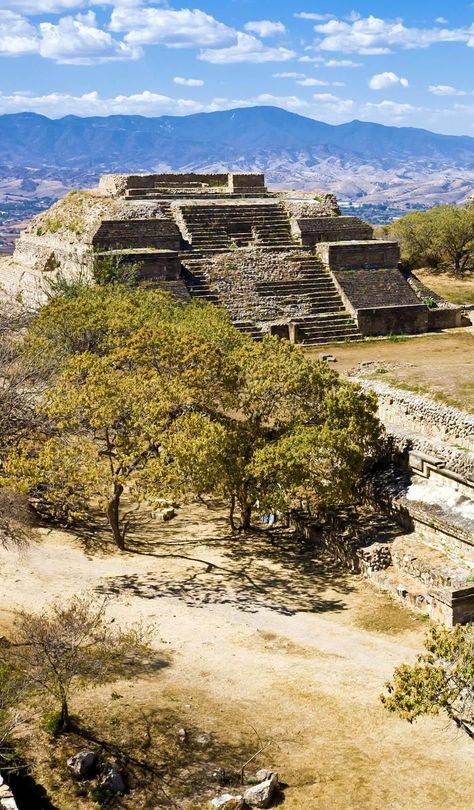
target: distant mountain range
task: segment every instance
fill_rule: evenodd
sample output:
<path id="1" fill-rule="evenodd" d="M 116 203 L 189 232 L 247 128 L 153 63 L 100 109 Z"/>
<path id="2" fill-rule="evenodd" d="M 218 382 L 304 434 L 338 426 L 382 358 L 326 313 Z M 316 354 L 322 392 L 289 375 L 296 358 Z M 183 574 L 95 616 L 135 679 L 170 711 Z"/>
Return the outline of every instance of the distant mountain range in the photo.
<path id="1" fill-rule="evenodd" d="M 82 117 L 70 116 L 54 120 L 30 112 L 0 116 L 0 195 L 15 192 L 33 195 L 59 194 L 61 189 L 93 184 L 102 172 L 191 171 L 251 170 L 264 172 L 270 186 L 334 191 L 343 200 L 404 205 L 429 205 L 441 202 L 461 202 L 474 191 L 474 137 L 436 134 L 422 129 L 390 127 L 358 120 L 334 126 L 272 107 L 254 107 L 180 117 L 166 116 L 150 118 L 138 116 Z"/>

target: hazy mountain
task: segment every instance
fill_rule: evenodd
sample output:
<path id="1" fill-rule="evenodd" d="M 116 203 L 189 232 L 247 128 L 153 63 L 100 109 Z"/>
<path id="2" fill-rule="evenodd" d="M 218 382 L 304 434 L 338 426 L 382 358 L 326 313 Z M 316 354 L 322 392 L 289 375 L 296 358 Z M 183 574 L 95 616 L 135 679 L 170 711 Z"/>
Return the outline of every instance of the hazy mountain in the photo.
<path id="1" fill-rule="evenodd" d="M 85 118 L 69 116 L 54 121 L 32 112 L 0 116 L 0 176 L 10 189 L 12 180 L 31 181 L 39 182 L 35 193 L 42 194 L 59 186 L 91 185 L 103 171 L 198 170 L 262 170 L 271 185 L 332 190 L 347 199 L 359 199 L 370 202 L 413 203 L 463 200 L 474 189 L 474 137 L 436 134 L 422 129 L 390 127 L 359 121 L 333 126 L 272 107 L 255 107 L 181 117 L 163 116 L 156 119 L 129 115 Z"/>

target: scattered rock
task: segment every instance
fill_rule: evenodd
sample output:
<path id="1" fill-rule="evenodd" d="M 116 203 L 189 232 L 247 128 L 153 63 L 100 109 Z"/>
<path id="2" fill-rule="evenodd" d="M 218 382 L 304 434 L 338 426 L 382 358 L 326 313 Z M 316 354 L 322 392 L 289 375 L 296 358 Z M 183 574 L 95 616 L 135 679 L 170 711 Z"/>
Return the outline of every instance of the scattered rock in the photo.
<path id="1" fill-rule="evenodd" d="M 85 779 L 92 778 L 95 774 L 98 757 L 96 752 L 92 751 L 82 751 L 67 759 L 67 765 L 78 779 Z"/>
<path id="2" fill-rule="evenodd" d="M 224 768 L 218 767 L 212 772 L 211 776 L 212 780 L 216 782 L 221 785 L 225 785 L 228 781 L 228 777 L 227 773 Z"/>
<path id="3" fill-rule="evenodd" d="M 168 521 L 172 519 L 176 516 L 176 512 L 174 508 L 173 507 L 169 507 L 169 508 L 164 509 L 161 514 L 162 520 L 164 521 Z"/>
<path id="4" fill-rule="evenodd" d="M 256 772 L 256 773 L 255 777 L 258 783 L 268 780 L 271 776 L 273 772 L 267 769 L 263 768 Z"/>
<path id="5" fill-rule="evenodd" d="M 126 793 L 126 787 L 125 782 L 120 772 L 114 768 L 110 768 L 110 769 L 105 775 L 102 780 L 102 784 L 106 785 L 114 794 Z"/>
<path id="6" fill-rule="evenodd" d="M 337 362 L 337 360 L 335 356 L 331 354 L 320 353 L 322 354 L 319 354 L 319 360 L 327 362 Z"/>
<path id="7" fill-rule="evenodd" d="M 244 794 L 244 802 L 251 807 L 263 808 L 267 808 L 270 806 L 274 793 L 278 786 L 278 774 L 273 771 L 267 779 L 258 784 L 247 789 Z"/>
<path id="8" fill-rule="evenodd" d="M 215 808 L 219 810 L 241 810 L 244 806 L 244 798 L 240 795 L 233 796 L 232 794 L 227 793 L 213 799 L 210 804 L 210 808 Z"/>
<path id="9" fill-rule="evenodd" d="M 205 732 L 197 735 L 195 739 L 196 744 L 206 746 L 211 744 L 212 742 L 212 738 L 210 734 Z"/>
<path id="10" fill-rule="evenodd" d="M 183 727 L 182 727 L 178 729 L 177 734 L 178 738 L 180 742 L 186 742 L 188 739 L 188 731 Z"/>

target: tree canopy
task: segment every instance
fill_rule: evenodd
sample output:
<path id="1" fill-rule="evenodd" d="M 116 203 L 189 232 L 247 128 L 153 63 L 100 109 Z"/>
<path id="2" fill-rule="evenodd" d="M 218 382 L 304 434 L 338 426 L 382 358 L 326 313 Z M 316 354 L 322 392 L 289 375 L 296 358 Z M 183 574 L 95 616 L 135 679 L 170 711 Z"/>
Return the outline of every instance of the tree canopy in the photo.
<path id="1" fill-rule="evenodd" d="M 457 626 L 452 630 L 442 627 L 434 627 L 427 636 L 425 643 L 426 652 L 418 656 L 415 664 L 411 666 L 406 664 L 399 666 L 394 673 L 393 680 L 387 684 L 388 694 L 382 697 L 382 703 L 390 710 L 412 723 L 417 717 L 427 714 L 437 714 L 443 710 L 460 725 L 474 726 L 474 626 L 470 624 L 463 626 Z"/>
<path id="2" fill-rule="evenodd" d="M 427 267 L 445 269 L 459 275 L 474 270 L 474 204 L 463 207 L 447 205 L 435 207 L 425 212 L 413 212 L 395 221 L 389 229 L 390 235 L 400 241 L 402 259 L 413 268 Z"/>
<path id="3" fill-rule="evenodd" d="M 35 408 L 48 427 L 19 441 L 4 462 L 4 482 L 31 495 L 54 517 L 72 521 L 85 514 L 92 499 L 99 499 L 106 513 L 117 545 L 123 549 L 125 529 L 120 520 L 120 504 L 123 493 L 135 501 L 193 497 L 207 494 L 224 498 L 229 503 L 232 523 L 235 505 L 239 507 L 242 529 L 249 529 L 253 509 L 286 509 L 296 504 L 316 509 L 351 499 L 365 458 L 374 449 L 380 434 L 374 397 L 342 379 L 324 363 L 307 360 L 298 348 L 270 336 L 258 344 L 236 330 L 224 310 L 199 302 L 183 305 L 159 290 L 131 289 L 118 285 L 79 288 L 74 295 L 53 297 L 40 311 L 27 333 L 24 351 L 43 363 L 47 386 Z"/>

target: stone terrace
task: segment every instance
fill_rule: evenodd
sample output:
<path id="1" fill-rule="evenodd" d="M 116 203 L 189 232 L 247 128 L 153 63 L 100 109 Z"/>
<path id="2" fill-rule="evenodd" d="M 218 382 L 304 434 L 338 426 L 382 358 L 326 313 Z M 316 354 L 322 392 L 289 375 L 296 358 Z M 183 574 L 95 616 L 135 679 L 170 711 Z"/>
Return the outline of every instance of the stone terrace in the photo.
<path id="1" fill-rule="evenodd" d="M 41 283 L 42 274 L 58 267 L 70 274 L 87 265 L 93 267 L 95 255 L 120 251 L 121 261 L 137 262 L 137 251 L 142 251 L 142 277 L 173 289 L 183 301 L 196 296 L 227 308 L 236 326 L 257 338 L 269 332 L 306 344 L 360 339 L 366 335 L 424 331 L 429 328 L 443 328 L 460 323 L 460 310 L 437 309 L 434 316 L 425 304 L 426 290 L 419 290 L 398 271 L 399 249 L 396 243 L 373 239 L 372 226 L 357 217 L 341 216 L 334 195 L 322 193 L 268 191 L 262 174 L 254 173 L 103 175 L 97 190 L 70 195 L 36 218 L 21 235 L 13 260 L 22 269 L 35 273 Z"/>

